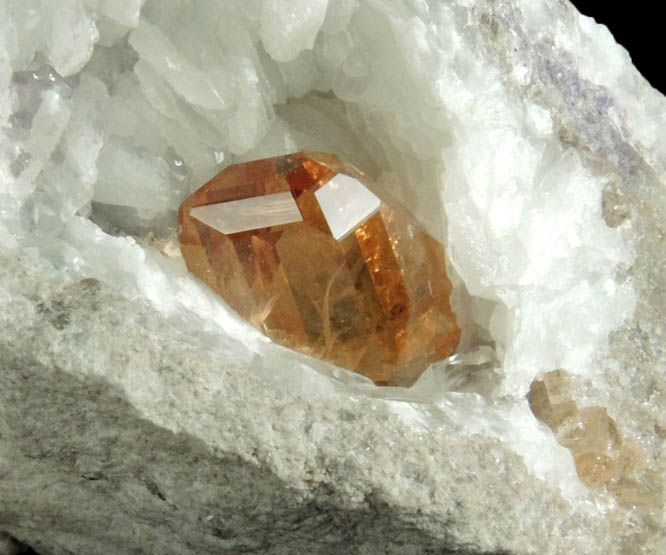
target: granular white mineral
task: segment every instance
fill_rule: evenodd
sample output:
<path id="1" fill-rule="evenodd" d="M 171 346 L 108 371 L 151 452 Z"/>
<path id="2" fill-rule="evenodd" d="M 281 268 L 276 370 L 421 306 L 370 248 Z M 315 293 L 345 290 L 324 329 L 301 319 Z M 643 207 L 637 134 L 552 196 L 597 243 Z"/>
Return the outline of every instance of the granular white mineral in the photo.
<path id="1" fill-rule="evenodd" d="M 561 367 L 571 374 L 580 406 L 605 407 L 626 438 L 639 445 L 657 482 L 663 482 L 666 464 L 660 449 L 666 436 L 666 248 L 666 100 L 641 77 L 608 31 L 560 0 L 226 0 L 0 0 L 0 531 L 45 553 L 444 553 L 666 553 L 663 498 L 646 508 L 620 502 L 610 492 L 590 489 L 578 479 L 570 451 L 532 414 L 526 396 L 534 379 Z M 185 268 L 176 248 L 176 208 L 185 197 L 230 163 L 299 151 L 332 151 L 383 182 L 446 247 L 464 336 L 460 353 L 431 369 L 410 389 L 378 388 L 362 377 L 276 346 L 244 322 Z"/>

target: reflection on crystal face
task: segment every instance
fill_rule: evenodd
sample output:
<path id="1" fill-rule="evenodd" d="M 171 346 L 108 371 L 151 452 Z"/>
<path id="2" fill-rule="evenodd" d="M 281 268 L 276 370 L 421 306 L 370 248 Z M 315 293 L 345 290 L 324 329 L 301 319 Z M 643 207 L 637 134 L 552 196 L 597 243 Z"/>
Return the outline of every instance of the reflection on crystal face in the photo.
<path id="1" fill-rule="evenodd" d="M 302 221 L 302 217 L 297 205 L 289 191 L 262 196 L 192 208 L 190 212 L 191 216 L 222 233 L 229 234 Z"/>
<path id="2" fill-rule="evenodd" d="M 447 276 L 443 247 L 423 230 L 404 208 L 384 195 L 361 172 L 332 155 L 317 153 L 296 154 L 230 166 L 182 203 L 179 214 L 181 249 L 189 270 L 218 292 L 236 311 L 278 343 L 366 375 L 378 384 L 409 385 L 432 363 L 455 352 L 461 333 L 449 303 L 451 284 Z"/>
<path id="3" fill-rule="evenodd" d="M 338 240 L 345 236 L 380 208 L 380 199 L 362 184 L 359 180 L 344 174 L 338 174 L 314 193 L 323 212 L 332 234 Z"/>

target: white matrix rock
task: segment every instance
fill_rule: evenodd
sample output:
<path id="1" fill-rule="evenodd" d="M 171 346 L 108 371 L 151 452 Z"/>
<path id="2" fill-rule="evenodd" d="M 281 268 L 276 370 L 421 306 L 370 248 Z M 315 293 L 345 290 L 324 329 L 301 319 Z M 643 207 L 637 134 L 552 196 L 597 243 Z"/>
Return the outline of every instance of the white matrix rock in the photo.
<path id="1" fill-rule="evenodd" d="M 641 77 L 608 31 L 560 0 L 0 0 L 0 540 L 0 554 L 18 549 L 10 536 L 44 554 L 211 553 L 665 553 L 663 502 L 634 508 L 578 480 L 572 456 L 532 414 L 525 396 L 534 378 L 562 367 L 572 376 L 579 404 L 606 407 L 627 440 L 638 445 L 658 483 L 664 479 L 666 463 L 660 449 L 666 436 L 666 249 L 666 100 Z M 446 247 L 464 339 L 460 354 L 431 368 L 412 389 L 378 388 L 364 378 L 271 344 L 185 269 L 177 244 L 177 207 L 187 195 L 229 164 L 300 150 L 333 151 L 385 184 Z"/>

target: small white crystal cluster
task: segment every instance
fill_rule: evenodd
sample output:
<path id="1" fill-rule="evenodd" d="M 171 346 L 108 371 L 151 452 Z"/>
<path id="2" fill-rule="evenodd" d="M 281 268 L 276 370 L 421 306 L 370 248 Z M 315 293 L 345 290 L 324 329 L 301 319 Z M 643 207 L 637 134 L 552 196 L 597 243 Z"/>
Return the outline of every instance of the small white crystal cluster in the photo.
<path id="1" fill-rule="evenodd" d="M 488 48 L 483 34 L 493 32 L 493 21 L 470 27 L 469 21 L 484 21 L 485 4 L 464 0 L 441 2 L 418 0 L 231 0 L 0 0 L 0 246 L 6 250 L 29 247 L 71 279 L 92 276 L 115 285 L 127 296 L 146 299 L 166 315 L 191 311 L 203 315 L 218 332 L 236 339 L 222 355 L 247 360 L 266 342 L 241 322 L 175 261 L 150 245 L 175 235 L 176 209 L 184 197 L 229 163 L 304 149 L 334 151 L 385 181 L 435 235 L 446 241 L 451 263 L 471 292 L 475 322 L 490 333 L 503 364 L 502 393 L 512 400 L 502 419 L 488 414 L 481 420 L 458 417 L 474 433 L 483 432 L 482 422 L 495 421 L 494 433 L 524 455 L 533 472 L 560 482 L 573 479 L 571 460 L 532 419 L 523 396 L 537 373 L 563 367 L 576 374 L 591 375 L 610 332 L 632 313 L 635 301 L 631 284 L 615 282 L 614 271 L 632 261 L 632 251 L 601 217 L 601 195 L 607 179 L 582 163 L 578 150 L 563 140 L 557 112 L 530 90 L 542 68 L 522 50 L 503 57 Z M 574 55 L 589 81 L 632 94 L 638 82 L 625 54 L 603 30 L 569 9 L 570 20 L 551 25 L 548 2 L 514 2 L 538 39 L 548 40 L 562 60 Z M 639 139 L 647 146 L 655 144 L 655 136 L 645 129 Z M 633 122 L 647 116 L 636 107 Z"/>

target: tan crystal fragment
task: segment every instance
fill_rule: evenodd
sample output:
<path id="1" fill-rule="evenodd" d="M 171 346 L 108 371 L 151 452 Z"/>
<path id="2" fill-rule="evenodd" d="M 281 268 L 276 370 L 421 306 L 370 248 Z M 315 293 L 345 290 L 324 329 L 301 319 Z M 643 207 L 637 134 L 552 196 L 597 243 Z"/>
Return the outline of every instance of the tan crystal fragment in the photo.
<path id="1" fill-rule="evenodd" d="M 444 247 L 427 234 L 403 207 L 382 192 L 358 170 L 330 154 L 298 153 L 230 166 L 189 197 L 179 209 L 181 249 L 189 270 L 220 294 L 232 308 L 279 343 L 367 375 L 377 384 L 410 385 L 430 364 L 455 352 L 461 333 L 449 303 L 451 284 L 446 273 Z"/>
<path id="2" fill-rule="evenodd" d="M 647 461 L 645 452 L 637 445 L 631 442 L 625 442 L 623 445 L 618 458 L 618 472 L 623 475 L 629 475 L 634 472 L 644 470 L 647 466 Z"/>
<path id="3" fill-rule="evenodd" d="M 610 489 L 621 506 L 631 509 L 638 509 L 643 511 L 659 513 L 663 510 L 664 498 L 664 489 L 662 480 L 657 472 L 650 470 L 645 470 L 628 476 L 622 476 L 611 484 Z"/>
<path id="4" fill-rule="evenodd" d="M 608 416 L 606 409 L 601 407 L 585 407 L 578 409 L 575 417 L 571 420 L 561 429 L 557 433 L 560 443 L 574 452 L 581 453 L 588 451 L 606 454 L 618 453 L 622 441 L 614 420 Z"/>
<path id="5" fill-rule="evenodd" d="M 579 408 L 573 397 L 569 377 L 563 369 L 545 373 L 542 378 L 532 382 L 527 398 L 534 415 L 551 428 L 559 443 L 571 451 L 579 478 L 588 486 L 604 489 L 612 494 L 621 506 L 656 512 L 663 506 L 663 485 L 659 476 L 648 468 L 645 454 L 640 447 L 632 443 L 624 442 L 614 419 L 609 416 L 605 408 L 596 406 Z"/>
<path id="6" fill-rule="evenodd" d="M 583 482 L 590 486 L 599 486 L 610 482 L 616 476 L 616 467 L 615 460 L 610 456 L 602 453 L 586 451 L 581 453 L 574 453 L 574 458 L 577 474 Z"/>
<path id="7" fill-rule="evenodd" d="M 568 377 L 558 370 L 545 375 L 543 380 L 534 381 L 528 394 L 528 399 L 532 411 L 539 420 L 545 423 L 553 430 L 560 429 L 565 423 L 576 417 L 578 409 L 576 403 L 566 393 L 569 389 Z"/>

